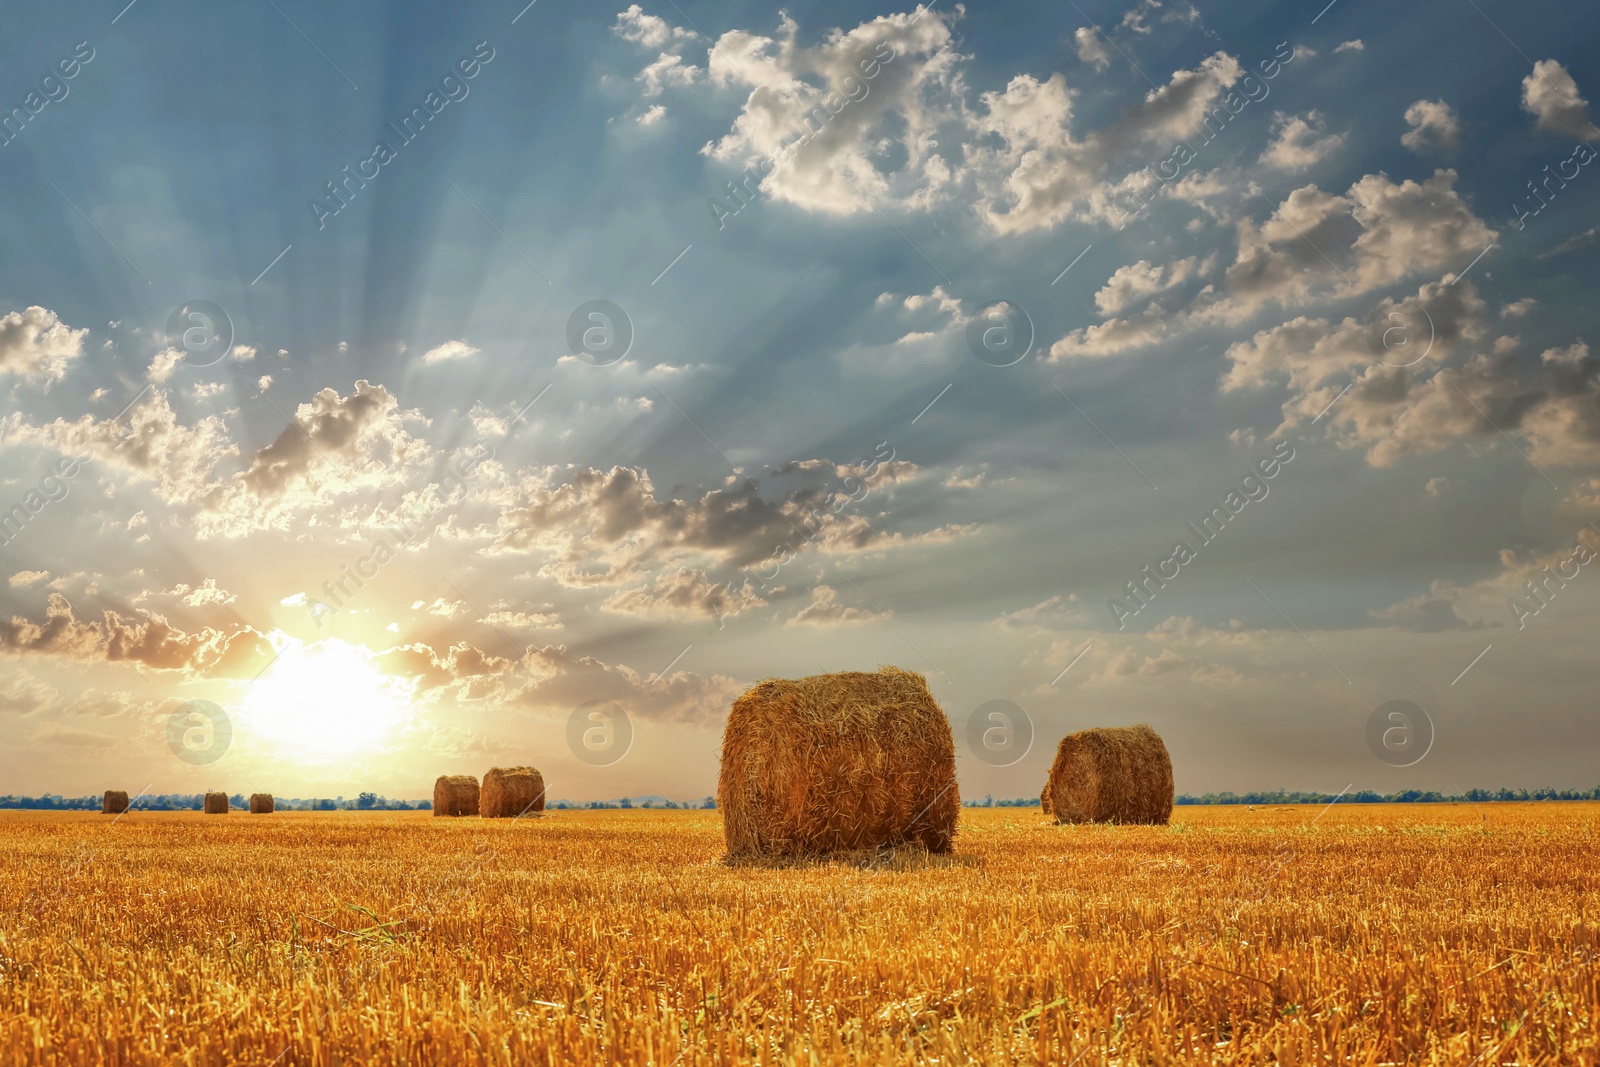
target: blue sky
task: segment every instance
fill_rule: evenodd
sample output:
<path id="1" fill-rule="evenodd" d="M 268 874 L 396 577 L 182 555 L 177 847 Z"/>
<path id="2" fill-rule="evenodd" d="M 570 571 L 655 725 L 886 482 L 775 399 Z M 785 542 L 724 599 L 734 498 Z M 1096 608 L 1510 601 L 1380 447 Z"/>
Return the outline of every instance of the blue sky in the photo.
<path id="1" fill-rule="evenodd" d="M 925 672 L 962 741 L 975 708 L 1006 699 L 1033 723 L 1027 755 L 961 752 L 966 794 L 1032 795 L 1063 731 L 1147 720 L 1169 740 L 1179 789 L 1592 785 L 1595 567 L 1574 560 L 1600 544 L 1600 383 L 1581 280 L 1594 274 L 1596 15 L 1552 4 L 1017 4 L 925 9 L 670 3 L 634 6 L 243 3 L 217 8 L 142 1 L 15 12 L 1 48 L 11 140 L 0 148 L 0 377 L 7 533 L 0 599 L 0 791 L 95 790 L 107 782 L 423 796 L 434 774 L 534 761 L 564 797 L 710 793 L 725 705 L 757 679 L 894 663 Z M 227 755 L 198 766 L 168 752 L 168 722 L 188 700 L 212 700 L 237 726 Z M 1411 767 L 1368 749 L 1368 718 L 1394 698 L 1426 710 L 1435 744 Z M 567 722 L 588 701 L 615 703 L 636 727 L 627 755 L 598 765 L 570 749 Z M 569 321 L 597 299 L 620 308 L 633 334 L 626 356 L 570 350 Z M 219 308 L 233 347 L 195 347 L 167 329 L 178 309 Z M 1033 334 L 1022 358 L 979 360 L 968 338 L 975 321 Z M 329 593 L 400 517 L 414 530 L 360 588 Z M 1189 531 L 1217 506 L 1228 521 L 1211 541 Z M 409 142 L 394 128 L 419 107 L 428 122 Z M 38 484 L 71 455 L 73 476 Z"/>

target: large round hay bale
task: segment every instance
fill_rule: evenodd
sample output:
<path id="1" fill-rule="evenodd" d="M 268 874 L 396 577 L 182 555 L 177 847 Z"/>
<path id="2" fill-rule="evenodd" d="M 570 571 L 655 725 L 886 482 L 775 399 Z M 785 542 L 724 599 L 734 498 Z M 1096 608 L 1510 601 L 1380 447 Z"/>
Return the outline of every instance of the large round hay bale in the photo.
<path id="1" fill-rule="evenodd" d="M 545 809 L 545 785 L 541 774 L 536 768 L 521 766 L 508 768 L 491 768 L 483 778 L 480 794 L 480 814 L 486 818 L 515 818 L 540 812 Z"/>
<path id="2" fill-rule="evenodd" d="M 1061 739 L 1046 788 L 1052 812 L 1058 823 L 1107 822 L 1130 824 L 1167 824 L 1174 802 L 1174 781 L 1169 754 L 1160 737 L 1145 723 L 1130 727 L 1098 728 L 1076 732 Z"/>
<path id="3" fill-rule="evenodd" d="M 102 813 L 109 814 L 121 814 L 127 811 L 129 807 L 129 800 L 128 795 L 125 791 L 115 790 L 106 790 L 103 797 Z"/>
<path id="4" fill-rule="evenodd" d="M 434 817 L 447 816 L 466 816 L 479 814 L 480 789 L 476 777 L 469 775 L 442 775 L 436 780 L 433 797 L 433 813 Z"/>
<path id="5" fill-rule="evenodd" d="M 1048 778 L 1041 792 L 1040 802 L 1043 814 L 1048 816 L 1053 814 L 1053 808 L 1050 793 L 1050 783 Z"/>
<path id="6" fill-rule="evenodd" d="M 253 793 L 249 799 L 249 812 L 253 814 L 262 813 L 273 813 L 275 808 L 273 795 L 268 793 Z"/>
<path id="7" fill-rule="evenodd" d="M 204 799 L 204 814 L 226 814 L 229 810 L 229 799 L 227 794 L 222 792 L 206 792 Z"/>
<path id="8" fill-rule="evenodd" d="M 951 851 L 960 809 L 951 727 L 921 675 L 887 666 L 875 673 L 851 672 L 813 676 L 797 680 L 769 679 L 748 690 L 733 704 L 723 736 L 717 804 L 722 813 L 729 856 L 815 856 L 918 843 L 937 854 Z"/>

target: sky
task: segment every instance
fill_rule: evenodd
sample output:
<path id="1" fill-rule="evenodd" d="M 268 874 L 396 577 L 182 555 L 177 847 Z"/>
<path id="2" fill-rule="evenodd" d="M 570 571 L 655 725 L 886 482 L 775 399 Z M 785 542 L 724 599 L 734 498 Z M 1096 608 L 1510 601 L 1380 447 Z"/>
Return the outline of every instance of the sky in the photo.
<path id="1" fill-rule="evenodd" d="M 632 5 L 255 2 L 209 5 L 101 0 L 12 11 L 0 47 L 0 793 L 127 791 L 427 796 L 436 775 L 532 763 L 558 798 L 713 794 L 727 707 L 757 680 L 891 665 L 922 672 L 953 725 L 963 797 L 1036 795 L 1059 737 L 1081 728 L 1149 722 L 1167 741 L 1179 791 L 1594 787 L 1600 530 L 1600 361 L 1588 346 L 1595 275 L 1600 13 L 1547 0 L 1439 0 L 1413 5 L 1128 0 L 905 7 L 677 0 Z"/>

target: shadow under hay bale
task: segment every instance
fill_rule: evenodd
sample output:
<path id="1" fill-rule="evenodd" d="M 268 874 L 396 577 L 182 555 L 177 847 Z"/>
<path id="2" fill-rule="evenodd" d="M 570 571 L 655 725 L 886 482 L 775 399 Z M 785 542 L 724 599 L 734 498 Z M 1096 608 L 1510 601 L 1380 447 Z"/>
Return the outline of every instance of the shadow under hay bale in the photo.
<path id="1" fill-rule="evenodd" d="M 507 768 L 491 768 L 484 777 L 480 793 L 480 814 L 486 818 L 515 818 L 534 815 L 543 811 L 545 806 L 545 786 L 541 773 L 535 768 L 522 766 Z"/>
<path id="2" fill-rule="evenodd" d="M 1053 807 L 1050 794 L 1050 783 L 1048 778 L 1041 792 L 1040 801 L 1043 815 L 1049 816 L 1053 814 Z"/>
<path id="3" fill-rule="evenodd" d="M 725 855 L 721 860 L 723 866 L 741 869 L 750 868 L 791 870 L 847 866 L 865 870 L 903 872 L 957 868 L 982 868 L 986 863 L 980 856 L 930 853 L 923 845 L 914 843 L 870 850 L 840 851 L 814 856 Z"/>
<path id="4" fill-rule="evenodd" d="M 275 809 L 274 798 L 272 794 L 264 793 L 255 793 L 249 797 L 249 812 L 253 814 L 268 813 L 273 813 Z"/>
<path id="5" fill-rule="evenodd" d="M 951 852 L 960 810 L 951 727 L 921 675 L 887 666 L 875 673 L 847 672 L 793 680 L 769 679 L 746 691 L 731 708 L 723 739 L 717 800 L 730 859 L 745 857 L 814 857 L 917 845 L 936 855 Z"/>
<path id="6" fill-rule="evenodd" d="M 205 814 L 225 814 L 229 812 L 229 799 L 227 793 L 217 792 L 209 792 L 205 794 L 203 810 Z"/>
<path id="7" fill-rule="evenodd" d="M 125 791 L 113 790 L 107 790 L 104 794 L 102 808 L 102 814 L 121 814 L 127 811 L 129 807 L 129 800 L 128 795 Z"/>
<path id="8" fill-rule="evenodd" d="M 433 796 L 433 813 L 434 817 L 453 816 L 475 816 L 479 814 L 480 790 L 476 777 L 469 775 L 442 775 L 436 780 Z"/>
<path id="9" fill-rule="evenodd" d="M 1174 800 L 1174 783 L 1170 757 L 1160 737 L 1148 725 L 1140 724 L 1132 727 L 1098 728 L 1076 732 L 1061 739 L 1045 790 L 1057 823 L 1109 822 L 1127 824 L 1168 824 Z"/>

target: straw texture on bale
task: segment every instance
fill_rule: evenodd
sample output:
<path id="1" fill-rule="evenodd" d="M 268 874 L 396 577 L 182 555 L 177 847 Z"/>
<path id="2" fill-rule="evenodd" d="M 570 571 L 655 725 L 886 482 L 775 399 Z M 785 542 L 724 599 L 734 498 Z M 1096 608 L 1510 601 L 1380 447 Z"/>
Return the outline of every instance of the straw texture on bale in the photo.
<path id="1" fill-rule="evenodd" d="M 226 793 L 218 792 L 207 792 L 204 799 L 204 814 L 224 814 L 229 812 L 229 799 Z"/>
<path id="2" fill-rule="evenodd" d="M 960 808 L 951 727 L 921 675 L 887 666 L 874 673 L 848 672 L 813 676 L 797 680 L 769 679 L 748 690 L 732 706 L 723 739 L 717 801 L 722 813 L 729 857 L 801 857 L 918 844 L 934 854 L 951 852 Z"/>
<path id="3" fill-rule="evenodd" d="M 1174 781 L 1169 753 L 1159 736 L 1146 724 L 1127 727 L 1089 729 L 1065 736 L 1060 742 L 1046 788 L 1051 810 L 1058 823 L 1104 822 L 1131 824 L 1167 824 L 1174 801 Z"/>
<path id="4" fill-rule="evenodd" d="M 253 814 L 260 813 L 273 813 L 275 809 L 273 794 L 255 793 L 249 797 L 249 812 Z"/>
<path id="5" fill-rule="evenodd" d="M 129 800 L 128 795 L 125 791 L 115 790 L 106 790 L 103 798 L 102 813 L 113 814 L 120 814 L 127 811 L 129 807 Z"/>
<path id="6" fill-rule="evenodd" d="M 476 777 L 469 775 L 442 775 L 436 780 L 433 797 L 433 813 L 434 817 L 449 816 L 470 816 L 479 814 L 480 790 Z"/>
<path id="7" fill-rule="evenodd" d="M 484 776 L 480 794 L 480 814 L 486 818 L 515 818 L 542 812 L 545 806 L 545 785 L 541 774 L 536 768 L 522 766 L 507 768 L 492 767 Z"/>
<path id="8" fill-rule="evenodd" d="M 1050 783 L 1048 778 L 1041 792 L 1040 802 L 1043 814 L 1048 815 L 1053 814 L 1052 803 L 1050 793 Z"/>

